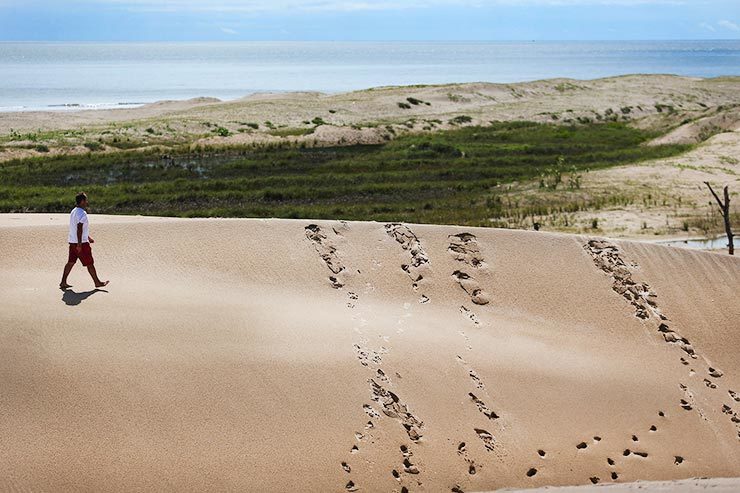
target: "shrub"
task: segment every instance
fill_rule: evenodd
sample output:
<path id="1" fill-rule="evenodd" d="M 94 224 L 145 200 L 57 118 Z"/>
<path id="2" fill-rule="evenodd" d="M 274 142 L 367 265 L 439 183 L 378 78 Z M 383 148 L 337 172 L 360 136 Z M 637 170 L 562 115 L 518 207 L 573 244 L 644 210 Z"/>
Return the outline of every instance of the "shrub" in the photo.
<path id="1" fill-rule="evenodd" d="M 426 152 L 438 156 L 461 157 L 463 156 L 463 152 L 451 145 L 442 143 L 432 142 L 424 142 L 412 148 L 413 150 Z"/>
<path id="2" fill-rule="evenodd" d="M 411 109 L 411 105 L 407 103 L 402 102 L 398 102 L 397 104 L 399 108 L 404 109 Z"/>
<path id="3" fill-rule="evenodd" d="M 409 97 L 405 100 L 409 103 L 413 105 L 418 105 L 423 104 L 429 106 L 431 105 L 431 103 L 423 101 L 419 99 L 413 97 Z"/>
<path id="4" fill-rule="evenodd" d="M 317 126 L 324 125 L 327 123 L 320 117 L 316 117 L 310 122 Z"/>
<path id="5" fill-rule="evenodd" d="M 657 103 L 655 103 L 655 107 L 658 113 L 663 113 L 661 112 L 666 111 L 671 114 L 676 112 L 676 110 L 674 106 L 665 104 Z"/>
<path id="6" fill-rule="evenodd" d="M 43 144 L 38 144 L 40 145 L 37 145 L 33 148 L 38 152 L 45 153 L 49 152 L 49 148 L 48 146 Z"/>
<path id="7" fill-rule="evenodd" d="M 564 156 L 559 156 L 554 166 L 545 169 L 545 171 L 541 174 L 540 179 L 539 187 L 555 191 L 562 181 L 562 175 L 565 165 L 565 160 Z"/>
<path id="8" fill-rule="evenodd" d="M 96 142 L 87 142 L 83 144 L 84 146 L 85 147 L 91 151 L 98 151 L 102 149 L 103 147 L 100 143 Z"/>
<path id="9" fill-rule="evenodd" d="M 472 117 L 465 115 L 460 115 L 449 120 L 449 124 L 450 123 L 454 125 L 461 125 L 463 124 L 472 122 Z"/>

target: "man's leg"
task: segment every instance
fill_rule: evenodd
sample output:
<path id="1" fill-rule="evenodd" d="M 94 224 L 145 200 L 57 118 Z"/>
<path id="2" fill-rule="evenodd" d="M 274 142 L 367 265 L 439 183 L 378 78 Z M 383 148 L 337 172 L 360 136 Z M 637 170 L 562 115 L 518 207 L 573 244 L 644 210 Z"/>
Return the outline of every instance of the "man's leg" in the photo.
<path id="1" fill-rule="evenodd" d="M 67 279 L 69 274 L 74 266 L 74 262 L 69 262 L 65 265 L 64 269 L 62 279 L 60 283 L 60 288 L 65 289 L 71 287 L 71 285 L 67 284 Z"/>
<path id="2" fill-rule="evenodd" d="M 88 271 L 92 278 L 95 284 L 95 288 L 100 288 L 105 286 L 110 282 L 108 281 L 100 281 L 100 280 L 97 275 L 96 268 L 95 270 L 94 264 L 92 264 L 87 266 Z"/>

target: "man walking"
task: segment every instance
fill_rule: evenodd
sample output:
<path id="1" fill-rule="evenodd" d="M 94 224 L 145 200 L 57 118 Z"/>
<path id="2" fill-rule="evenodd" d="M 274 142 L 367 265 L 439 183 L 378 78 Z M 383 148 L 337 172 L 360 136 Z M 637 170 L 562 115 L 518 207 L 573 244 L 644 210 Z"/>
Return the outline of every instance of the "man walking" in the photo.
<path id="1" fill-rule="evenodd" d="M 93 238 L 89 236 L 89 223 L 87 214 L 88 200 L 87 195 L 81 192 L 76 197 L 76 207 L 71 211 L 69 229 L 69 248 L 68 261 L 64 268 L 62 279 L 60 284 L 60 288 L 65 290 L 71 287 L 67 282 L 68 277 L 78 258 L 81 262 L 86 267 L 94 282 L 97 289 L 108 285 L 109 281 L 100 281 L 97 275 L 90 245 L 94 242 Z"/>

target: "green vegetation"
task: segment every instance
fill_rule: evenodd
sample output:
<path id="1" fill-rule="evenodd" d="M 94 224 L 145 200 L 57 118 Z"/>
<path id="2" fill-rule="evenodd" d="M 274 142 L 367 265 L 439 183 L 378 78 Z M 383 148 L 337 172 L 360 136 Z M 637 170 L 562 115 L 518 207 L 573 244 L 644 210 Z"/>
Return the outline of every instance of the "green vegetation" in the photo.
<path id="1" fill-rule="evenodd" d="M 449 120 L 449 124 L 450 123 L 454 125 L 461 125 L 463 124 L 472 122 L 472 118 L 470 116 L 464 115 L 460 115 Z"/>
<path id="2" fill-rule="evenodd" d="M 103 145 L 97 142 L 87 142 L 83 144 L 84 146 L 85 147 L 91 151 L 99 151 L 103 149 Z"/>
<path id="3" fill-rule="evenodd" d="M 495 219 L 516 214 L 547 214 L 549 205 L 518 206 L 506 183 L 536 180 L 553 167 L 559 168 L 559 181 L 574 189 L 580 186 L 580 172 L 678 154 L 688 146 L 640 146 L 656 135 L 617 123 L 563 126 L 525 122 L 507 122 L 484 127 L 469 126 L 445 132 L 401 136 L 381 145 L 303 148 L 296 145 L 256 144 L 250 147 L 183 149 L 164 155 L 155 151 L 130 151 L 61 156 L 49 155 L 0 163 L 0 211 L 67 212 L 71 196 L 80 189 L 90 193 L 94 211 L 100 213 L 200 216 L 321 218 L 487 225 L 496 225 Z M 564 205 L 563 211 L 578 210 L 580 204 Z"/>
<path id="4" fill-rule="evenodd" d="M 268 131 L 267 133 L 270 135 L 281 137 L 298 136 L 311 135 L 315 130 L 314 126 L 310 128 L 280 128 Z"/>
<path id="5" fill-rule="evenodd" d="M 553 87 L 557 90 L 557 91 L 562 93 L 568 91 L 572 91 L 580 89 L 582 89 L 583 88 L 579 86 L 569 82 L 563 82 L 565 83 L 560 83 Z"/>
<path id="6" fill-rule="evenodd" d="M 663 104 L 659 103 L 655 103 L 655 105 L 654 106 L 658 113 L 662 113 L 665 111 L 671 114 L 675 113 L 676 111 L 675 107 L 672 105 Z"/>
<path id="7" fill-rule="evenodd" d="M 448 93 L 447 96 L 450 101 L 459 103 L 462 102 L 470 102 L 470 99 L 458 94 Z"/>
<path id="8" fill-rule="evenodd" d="M 398 102 L 397 105 L 399 108 L 404 109 L 411 109 L 411 105 L 407 103 L 403 102 Z"/>
<path id="9" fill-rule="evenodd" d="M 429 106 L 431 105 L 431 103 L 412 97 L 407 97 L 406 100 L 409 103 L 413 105 L 419 105 L 423 104 Z"/>

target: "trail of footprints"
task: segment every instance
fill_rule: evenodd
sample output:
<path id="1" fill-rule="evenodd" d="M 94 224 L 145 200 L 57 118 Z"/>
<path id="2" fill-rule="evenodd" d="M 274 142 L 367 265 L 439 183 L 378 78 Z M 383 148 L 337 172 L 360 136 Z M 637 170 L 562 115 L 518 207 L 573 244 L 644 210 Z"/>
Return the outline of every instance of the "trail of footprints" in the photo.
<path id="1" fill-rule="evenodd" d="M 691 343 L 671 327 L 669 319 L 661 312 L 656 301 L 657 297 L 648 284 L 635 280 L 633 271 L 637 264 L 627 264 L 616 246 L 602 240 L 589 240 L 584 246 L 598 268 L 611 277 L 613 290 L 625 298 L 634 309 L 636 318 L 653 323 L 666 342 L 681 349 L 686 356 L 679 359 L 687 367 L 699 357 Z M 382 355 L 388 351 L 383 346 L 376 350 L 367 348 L 367 340 L 353 346 L 357 357 L 362 366 L 375 371 L 368 381 L 371 401 L 378 406 L 379 411 L 371 404 L 363 404 L 363 411 L 369 418 L 362 432 L 356 432 L 351 454 L 359 453 L 358 444 L 366 440 L 375 427 L 374 421 L 386 416 L 399 423 L 412 444 L 421 441 L 424 424 L 392 389 L 392 383 L 382 368 Z M 489 303 L 490 299 L 471 273 L 485 265 L 475 236 L 467 232 L 449 236 L 448 252 L 462 265 L 453 272 L 453 277 L 474 303 L 481 306 Z M 411 280 L 413 289 L 417 291 L 424 276 L 423 271 L 430 261 L 418 238 L 407 226 L 393 223 L 385 225 L 385 232 L 398 242 L 409 255 L 409 262 L 400 266 Z M 333 288 L 340 289 L 345 285 L 343 278 L 346 269 L 337 252 L 333 238 L 342 236 L 334 229 L 328 234 L 317 225 L 311 224 L 305 228 L 306 235 L 330 271 L 329 281 Z M 458 356 L 458 362 L 466 369 L 474 389 L 468 393 L 469 400 L 489 422 L 499 419 L 499 415 L 486 404 L 480 396 L 487 397 L 485 386 L 474 369 Z M 392 477 L 400 483 L 406 482 L 405 477 L 417 477 L 421 472 L 408 445 L 401 444 L 398 466 L 391 470 Z M 638 435 L 631 435 L 631 447 L 625 448 L 620 459 L 606 457 L 607 478 L 617 482 L 619 478 L 618 462 L 631 457 L 646 459 L 649 452 L 640 449 Z M 740 393 L 727 389 L 730 404 L 723 404 L 721 411 L 736 425 L 740 439 L 740 417 L 731 404 L 740 402 Z M 698 408 L 692 391 L 681 382 L 678 387 L 684 394 L 678 405 L 685 411 L 696 410 L 703 419 L 707 419 L 702 410 Z M 470 457 L 465 442 L 458 442 L 457 453 L 465 461 L 467 474 L 474 475 L 483 467 Z M 494 435 L 485 428 L 477 427 L 472 430 L 487 451 L 492 452 L 498 447 Z M 707 365 L 707 377 L 702 380 L 708 389 L 715 390 L 719 387 L 715 381 L 722 377 L 722 371 Z M 475 326 L 481 324 L 475 313 L 463 305 L 459 312 Z M 603 440 L 598 435 L 587 441 L 576 443 L 576 450 L 584 451 Z M 538 467 L 530 467 L 524 474 L 531 479 L 538 474 Z M 340 464 L 343 471 L 350 475 L 353 469 L 347 460 Z M 358 487 L 351 479 L 345 484 L 346 491 L 357 491 Z M 672 463 L 678 467 L 685 462 L 684 456 L 676 455 Z M 602 482 L 602 473 L 587 478 L 594 484 Z M 358 296 L 350 292 L 348 306 L 354 307 Z M 547 453 L 541 449 L 536 452 L 539 460 L 546 460 Z M 460 484 L 451 487 L 452 493 L 463 493 Z M 659 429 L 653 423 L 646 432 L 654 434 Z M 408 493 L 408 486 L 402 485 L 400 493 Z M 422 294 L 420 302 L 428 302 L 429 298 Z M 664 418 L 666 413 L 659 411 L 657 416 Z M 416 485 L 423 484 L 417 480 Z"/>
<path id="2" fill-rule="evenodd" d="M 605 457 L 606 461 L 606 478 L 601 472 L 587 478 L 593 484 L 598 484 L 605 480 L 618 481 L 620 477 L 619 462 L 630 460 L 629 458 L 640 460 L 648 459 L 649 453 L 640 447 L 638 435 L 633 434 L 627 439 L 630 445 L 624 448 L 619 457 L 622 458 Z M 575 447 L 579 454 L 586 454 L 590 452 L 590 449 L 598 449 L 598 445 L 602 442 L 603 438 L 597 435 L 585 440 L 578 442 Z M 537 467 L 530 467 L 525 473 L 527 477 L 535 477 L 539 471 Z M 685 460 L 683 456 L 677 455 L 673 457 L 673 465 L 678 466 L 682 465 Z M 541 460 L 546 460 L 547 454 L 545 450 L 539 449 L 536 453 Z M 659 429 L 654 423 L 647 429 L 647 433 L 656 433 Z M 666 419 L 666 414 L 662 411 L 658 411 L 657 414 L 659 418 Z"/>
<path id="3" fill-rule="evenodd" d="M 625 298 L 634 308 L 636 317 L 644 321 L 654 324 L 666 343 L 680 348 L 688 357 L 680 356 L 680 364 L 691 367 L 691 360 L 699 360 L 699 355 L 688 339 L 682 336 L 672 327 L 669 318 L 661 312 L 656 301 L 657 295 L 647 283 L 635 281 L 633 270 L 639 267 L 635 264 L 628 265 L 617 246 L 604 240 L 593 239 L 586 242 L 584 248 L 592 258 L 597 267 L 611 277 L 613 290 Z M 683 383 L 678 384 L 684 396 L 679 402 L 679 406 L 686 411 L 696 410 L 702 420 L 707 420 L 706 413 L 698 407 L 692 391 Z M 706 375 L 702 380 L 708 390 L 718 390 L 717 380 L 723 376 L 723 371 L 712 366 L 702 356 L 701 360 L 707 364 Z M 740 441 L 740 417 L 730 404 L 722 404 L 721 412 L 730 417 L 730 421 L 735 425 L 737 437 Z M 740 401 L 732 390 L 727 389 L 728 395 L 736 402 Z M 693 376 L 696 372 L 690 367 L 689 376 Z"/>

